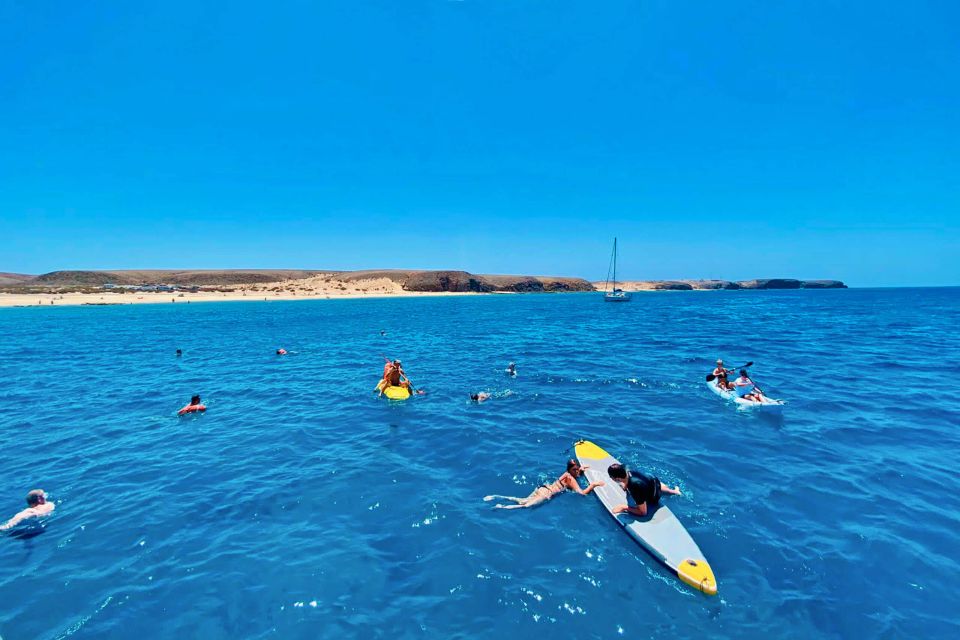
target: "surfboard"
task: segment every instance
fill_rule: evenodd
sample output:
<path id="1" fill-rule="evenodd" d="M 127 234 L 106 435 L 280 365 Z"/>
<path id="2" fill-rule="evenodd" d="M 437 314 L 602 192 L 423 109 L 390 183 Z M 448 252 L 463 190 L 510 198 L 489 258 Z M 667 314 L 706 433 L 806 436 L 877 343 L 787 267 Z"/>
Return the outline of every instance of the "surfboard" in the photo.
<path id="1" fill-rule="evenodd" d="M 627 505 L 627 495 L 618 484 L 609 478 L 607 472 L 608 467 L 619 461 L 599 446 L 589 441 L 580 441 L 575 444 L 575 454 L 581 465 L 591 467 L 583 472 L 590 482 L 604 481 L 604 486 L 595 489 L 594 493 L 616 522 L 651 555 L 687 584 L 707 595 L 717 595 L 717 583 L 711 568 L 698 546 L 671 510 L 662 503 L 647 513 L 645 517 L 636 517 L 627 513 L 614 514 L 613 509 L 619 505 Z"/>

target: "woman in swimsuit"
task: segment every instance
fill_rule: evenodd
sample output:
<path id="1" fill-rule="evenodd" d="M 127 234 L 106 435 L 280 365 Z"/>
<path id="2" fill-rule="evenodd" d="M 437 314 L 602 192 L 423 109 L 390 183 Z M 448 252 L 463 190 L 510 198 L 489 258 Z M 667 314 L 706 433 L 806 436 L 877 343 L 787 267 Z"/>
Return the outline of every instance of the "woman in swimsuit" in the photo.
<path id="1" fill-rule="evenodd" d="M 567 471 L 552 483 L 546 483 L 536 488 L 530 495 L 525 498 L 497 495 L 489 495 L 483 498 L 487 502 L 495 499 L 510 500 L 518 504 L 497 504 L 494 508 L 514 509 L 531 507 L 536 506 L 569 489 L 581 495 L 587 495 L 597 487 L 604 486 L 603 482 L 590 482 L 586 489 L 581 489 L 578 479 L 588 467 L 580 465 L 576 460 L 570 459 L 567 464 Z"/>

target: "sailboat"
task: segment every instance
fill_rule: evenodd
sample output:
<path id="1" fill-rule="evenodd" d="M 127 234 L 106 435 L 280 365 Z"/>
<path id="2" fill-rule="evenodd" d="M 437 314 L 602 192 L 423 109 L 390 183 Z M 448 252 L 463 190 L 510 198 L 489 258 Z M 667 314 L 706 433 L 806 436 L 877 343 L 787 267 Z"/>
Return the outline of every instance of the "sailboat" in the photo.
<path id="1" fill-rule="evenodd" d="M 617 240 L 615 237 L 610 266 L 608 267 L 607 282 L 606 280 L 604 300 L 608 302 L 625 302 L 630 301 L 631 297 L 630 293 L 617 288 L 616 270 L 617 258 Z M 612 280 L 613 288 L 610 287 L 611 279 L 610 280 L 611 270 L 613 276 Z"/>

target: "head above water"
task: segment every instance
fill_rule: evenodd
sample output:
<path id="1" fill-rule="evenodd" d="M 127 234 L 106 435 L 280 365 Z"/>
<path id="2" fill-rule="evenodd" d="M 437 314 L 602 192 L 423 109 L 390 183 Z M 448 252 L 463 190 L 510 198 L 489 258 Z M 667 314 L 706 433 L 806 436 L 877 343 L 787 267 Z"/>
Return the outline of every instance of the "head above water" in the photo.
<path id="1" fill-rule="evenodd" d="M 470 399 L 474 401 L 478 401 L 479 399 L 479 394 L 470 394 Z"/>
<path id="2" fill-rule="evenodd" d="M 618 480 L 622 480 L 626 479 L 627 475 L 627 470 L 625 466 L 619 463 L 614 463 L 608 467 L 608 475 L 611 479 Z"/>
<path id="3" fill-rule="evenodd" d="M 579 476 L 582 472 L 582 468 L 580 464 L 577 460 L 570 458 L 567 463 L 566 471 L 575 477 Z"/>
<path id="4" fill-rule="evenodd" d="M 178 356 L 182 356 L 182 350 L 178 348 L 176 351 L 176 355 Z"/>
<path id="5" fill-rule="evenodd" d="M 201 400 L 200 395 L 195 395 L 191 397 L 190 404 L 192 405 L 196 405 L 200 404 Z"/>
<path id="6" fill-rule="evenodd" d="M 45 504 L 46 500 L 46 495 L 44 491 L 40 489 L 36 489 L 28 492 L 26 499 L 27 504 L 31 507 L 40 505 Z"/>

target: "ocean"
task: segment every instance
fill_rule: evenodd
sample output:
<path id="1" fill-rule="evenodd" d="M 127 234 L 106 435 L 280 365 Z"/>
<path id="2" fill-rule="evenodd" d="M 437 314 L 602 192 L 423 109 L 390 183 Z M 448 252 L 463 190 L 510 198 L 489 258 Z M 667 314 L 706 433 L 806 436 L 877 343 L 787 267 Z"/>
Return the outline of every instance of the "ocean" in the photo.
<path id="1" fill-rule="evenodd" d="M 599 293 L 0 309 L 0 517 L 18 512 L 28 489 L 44 488 L 57 505 L 54 515 L 22 536 L 0 536 L 0 636 L 7 640 L 54 638 L 548 638 L 933 638 L 960 637 L 960 472 L 960 288 L 640 293 L 628 304 L 604 304 Z M 719 595 L 707 597 L 685 586 L 619 529 L 595 497 L 566 493 L 535 509 L 498 510 L 482 499 L 485 494 L 524 495 L 561 474 L 577 438 L 591 439 L 631 466 L 681 486 L 684 496 L 664 498 L 702 549 L 717 576 Z M 718 356 L 730 364 L 752 360 L 751 375 L 770 395 L 788 402 L 781 416 L 738 410 L 707 390 L 704 379 Z M 373 394 L 385 357 L 399 358 L 422 396 L 391 403 Z M 193 393 L 203 396 L 206 414 L 175 417 Z M 481 405 L 468 400 L 478 390 L 494 395 Z M 509 361 L 517 362 L 517 378 L 503 374 Z"/>

